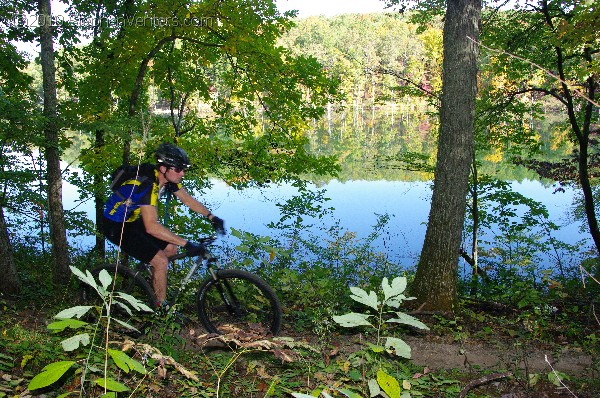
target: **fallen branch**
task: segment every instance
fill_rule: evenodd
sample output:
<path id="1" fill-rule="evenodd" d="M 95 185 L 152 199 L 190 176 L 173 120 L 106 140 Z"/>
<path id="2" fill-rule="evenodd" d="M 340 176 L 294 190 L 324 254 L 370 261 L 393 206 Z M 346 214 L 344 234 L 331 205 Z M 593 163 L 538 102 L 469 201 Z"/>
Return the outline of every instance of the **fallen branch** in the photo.
<path id="1" fill-rule="evenodd" d="M 166 370 L 165 365 L 171 365 L 181 374 L 187 378 L 195 381 L 199 381 L 199 379 L 195 372 L 190 371 L 173 359 L 172 357 L 163 355 L 158 349 L 150 345 L 137 343 L 129 340 L 126 340 L 121 348 L 123 352 L 126 352 L 133 348 L 134 349 L 145 357 L 149 357 L 155 360 L 159 363 L 157 370 L 158 375 L 162 378 L 166 377 Z"/>
<path id="2" fill-rule="evenodd" d="M 488 383 L 493 381 L 512 376 L 512 372 L 506 372 L 502 373 L 496 373 L 488 375 L 472 381 L 463 388 L 459 394 L 459 398 L 464 398 L 468 393 L 472 389 Z"/>

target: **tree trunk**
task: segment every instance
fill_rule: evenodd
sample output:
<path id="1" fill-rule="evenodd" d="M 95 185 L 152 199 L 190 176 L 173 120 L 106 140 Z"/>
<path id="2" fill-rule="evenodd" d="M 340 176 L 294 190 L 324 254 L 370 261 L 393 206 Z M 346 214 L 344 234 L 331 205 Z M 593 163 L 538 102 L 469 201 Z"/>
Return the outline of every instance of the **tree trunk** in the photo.
<path id="1" fill-rule="evenodd" d="M 40 26 L 40 55 L 42 70 L 44 101 L 43 116 L 44 114 L 45 157 L 47 165 L 48 205 L 50 225 L 50 235 L 52 246 L 52 254 L 54 269 L 54 281 L 58 284 L 64 281 L 65 277 L 70 274 L 69 265 L 68 248 L 62 199 L 62 179 L 60 167 L 59 133 L 57 107 L 57 98 L 51 18 L 50 0 L 38 0 L 38 7 Z"/>
<path id="2" fill-rule="evenodd" d="M 479 226 L 479 205 L 478 188 L 479 190 L 478 181 L 478 172 L 475 151 L 473 152 L 472 167 L 472 178 L 473 182 L 472 193 L 472 243 L 471 252 L 472 264 L 470 264 L 472 268 L 470 296 L 476 296 L 477 294 L 479 281 L 478 266 L 478 248 Z"/>
<path id="3" fill-rule="evenodd" d="M 10 296 L 16 295 L 20 293 L 20 283 L 16 269 L 12 248 L 4 215 L 4 211 L 2 207 L 0 207 L 0 275 L 2 275 L 2 283 L 0 283 L 0 293 Z"/>
<path id="4" fill-rule="evenodd" d="M 427 230 L 415 278 L 410 290 L 425 310 L 452 313 L 456 299 L 457 283 L 457 268 L 465 216 L 470 167 L 474 149 L 474 119 L 477 88 L 477 44 L 481 11 L 481 0 L 448 0 L 444 27 L 443 52 L 443 81 L 440 116 L 440 129 L 432 201 Z"/>
<path id="5" fill-rule="evenodd" d="M 105 199 L 106 199 L 100 187 L 104 186 L 103 176 L 99 174 L 93 175 L 94 181 L 94 187 L 96 187 L 94 196 L 95 208 L 96 230 L 97 234 L 96 235 L 95 250 L 97 255 L 100 259 L 104 259 L 106 254 L 105 245 L 105 239 L 103 233 L 103 222 L 104 218 L 103 216 Z M 97 129 L 95 135 L 95 139 L 94 148 L 98 151 L 105 146 L 104 131 Z"/>

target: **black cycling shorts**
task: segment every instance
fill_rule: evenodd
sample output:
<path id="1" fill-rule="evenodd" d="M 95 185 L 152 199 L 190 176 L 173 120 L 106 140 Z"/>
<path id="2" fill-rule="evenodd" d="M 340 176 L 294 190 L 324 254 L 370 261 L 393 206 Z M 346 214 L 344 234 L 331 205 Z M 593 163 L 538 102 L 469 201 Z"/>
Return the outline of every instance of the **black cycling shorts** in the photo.
<path id="1" fill-rule="evenodd" d="M 120 245 L 122 251 L 133 257 L 146 263 L 150 262 L 158 252 L 165 249 L 169 243 L 159 239 L 147 233 L 141 218 L 132 222 L 117 222 L 104 218 L 104 234 L 109 241 L 118 246 Z M 123 235 L 121 240 L 121 233 L 123 230 Z"/>

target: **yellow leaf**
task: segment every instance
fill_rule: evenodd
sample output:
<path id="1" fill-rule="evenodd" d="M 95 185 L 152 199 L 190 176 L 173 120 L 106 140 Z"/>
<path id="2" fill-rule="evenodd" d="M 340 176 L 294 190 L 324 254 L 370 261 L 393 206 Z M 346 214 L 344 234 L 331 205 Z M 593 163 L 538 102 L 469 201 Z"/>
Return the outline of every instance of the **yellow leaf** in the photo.
<path id="1" fill-rule="evenodd" d="M 401 394 L 401 388 L 397 379 L 382 370 L 377 371 L 377 381 L 382 390 L 391 398 L 400 398 Z"/>
<path id="2" fill-rule="evenodd" d="M 346 361 L 343 365 L 343 370 L 344 372 L 348 372 L 350 368 L 350 362 Z"/>
<path id="3" fill-rule="evenodd" d="M 411 384 L 409 380 L 403 380 L 402 388 L 406 390 L 410 390 L 411 388 Z"/>

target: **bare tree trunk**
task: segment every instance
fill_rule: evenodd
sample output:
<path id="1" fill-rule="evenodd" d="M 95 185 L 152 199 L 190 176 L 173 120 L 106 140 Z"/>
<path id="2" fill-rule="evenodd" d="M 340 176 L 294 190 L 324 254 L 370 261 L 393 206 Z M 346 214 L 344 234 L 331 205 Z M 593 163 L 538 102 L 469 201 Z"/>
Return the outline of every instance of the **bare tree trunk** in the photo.
<path id="1" fill-rule="evenodd" d="M 103 176 L 98 174 L 93 175 L 94 181 L 94 187 L 98 187 L 93 191 L 95 192 L 94 199 L 95 204 L 96 234 L 95 250 L 98 257 L 104 259 L 106 254 L 105 245 L 105 239 L 103 233 L 104 226 L 103 217 L 105 198 L 99 187 L 104 186 Z M 104 132 L 101 130 L 96 130 L 94 148 L 98 150 L 104 147 L 105 143 L 104 138 Z"/>
<path id="2" fill-rule="evenodd" d="M 21 286 L 16 269 L 12 248 L 4 215 L 4 211 L 2 207 L 0 207 L 0 275 L 2 275 L 2 283 L 0 283 L 0 293 L 11 296 L 19 294 Z"/>
<path id="3" fill-rule="evenodd" d="M 69 261 L 67 240 L 62 199 L 62 179 L 60 167 L 59 132 L 57 106 L 57 100 L 51 16 L 50 0 L 38 0 L 38 7 L 40 26 L 40 55 L 43 79 L 44 105 L 43 113 L 44 117 L 45 151 L 45 157 L 47 165 L 48 207 L 50 223 L 50 235 L 52 246 L 52 253 L 54 268 L 54 280 L 57 284 L 63 282 L 66 275 L 69 275 Z"/>
<path id="4" fill-rule="evenodd" d="M 423 306 L 425 310 L 452 313 L 456 299 L 457 287 L 457 269 L 463 230 L 470 169 L 474 148 L 474 119 L 477 88 L 477 44 L 481 11 L 481 0 L 448 0 L 444 28 L 443 81 L 440 116 L 440 129 L 432 201 L 427 230 L 414 282 L 411 287 L 411 292 Z"/>
<path id="5" fill-rule="evenodd" d="M 473 152 L 472 169 L 473 186 L 472 189 L 472 220 L 473 218 L 472 227 L 472 243 L 471 252 L 472 264 L 470 264 L 472 268 L 471 283 L 470 293 L 472 297 L 477 295 L 479 281 L 478 264 L 478 248 L 479 226 L 479 215 L 478 178 L 477 165 L 475 157 L 475 151 Z"/>

